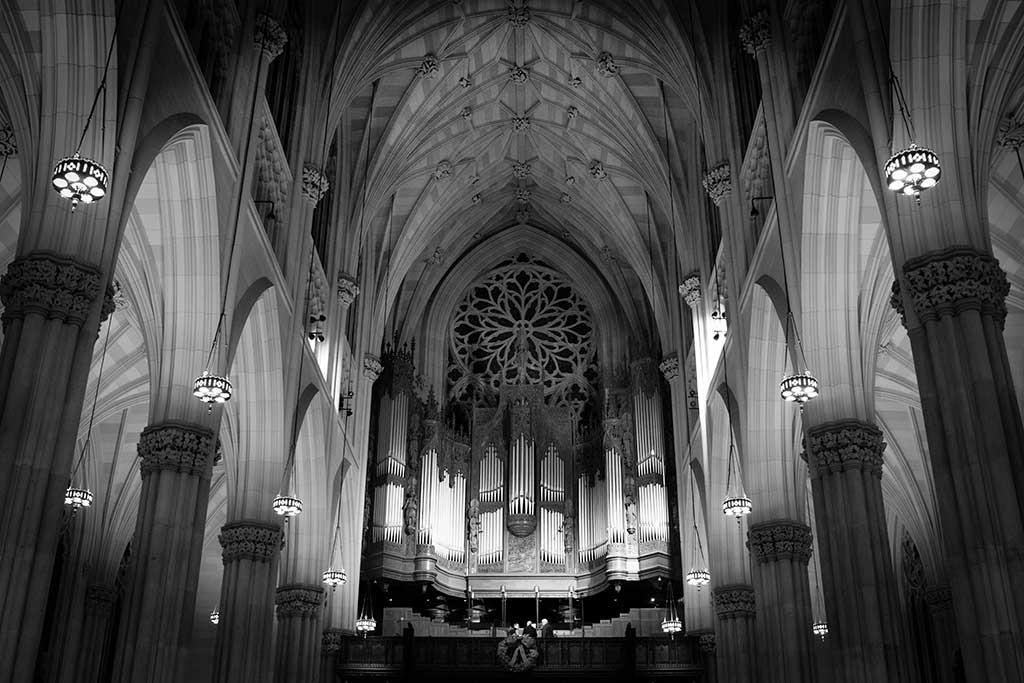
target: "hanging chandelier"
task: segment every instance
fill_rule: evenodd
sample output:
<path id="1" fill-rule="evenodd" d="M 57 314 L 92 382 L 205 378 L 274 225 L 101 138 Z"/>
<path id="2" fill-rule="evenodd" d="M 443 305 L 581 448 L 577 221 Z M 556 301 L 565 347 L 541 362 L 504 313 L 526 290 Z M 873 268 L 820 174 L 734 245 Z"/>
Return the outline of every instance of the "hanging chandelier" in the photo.
<path id="1" fill-rule="evenodd" d="M 376 622 L 374 618 L 364 613 L 364 614 L 357 619 L 355 626 L 357 632 L 362 634 L 365 638 L 368 634 L 376 629 Z"/>
<path id="2" fill-rule="evenodd" d="M 938 157 L 932 150 L 920 147 L 913 142 L 907 147 L 893 154 L 886 163 L 884 169 L 887 186 L 891 191 L 913 197 L 920 203 L 920 192 L 935 186 L 941 177 L 941 167 Z"/>
<path id="3" fill-rule="evenodd" d="M 752 502 L 745 494 L 740 496 L 726 498 L 722 505 L 723 513 L 727 516 L 736 517 L 738 522 L 741 517 L 751 514 L 752 510 Z"/>
<path id="4" fill-rule="evenodd" d="M 76 209 L 79 203 L 88 204 L 103 198 L 106 194 L 109 180 L 109 175 L 103 165 L 96 161 L 82 156 L 76 151 L 73 155 L 59 160 L 55 166 L 51 180 L 52 185 L 62 198 L 69 199 L 72 204 L 72 212 Z"/>
<path id="5" fill-rule="evenodd" d="M 218 608 L 214 608 L 211 612 L 209 616 L 210 622 L 215 625 L 219 624 L 220 616 Z"/>
<path id="6" fill-rule="evenodd" d="M 729 447 L 726 489 L 726 497 L 722 504 L 723 513 L 727 516 L 735 517 L 739 525 L 742 517 L 752 513 L 752 502 L 745 492 L 743 485 L 738 456 L 734 442 L 730 407 L 727 402 L 726 406 L 727 410 L 729 435 Z M 723 355 L 723 360 L 726 392 L 728 392 L 727 356 Z"/>
<path id="7" fill-rule="evenodd" d="M 322 578 L 323 583 L 334 589 L 338 586 L 344 584 L 347 580 L 347 572 L 343 569 L 336 570 L 332 567 L 323 573 Z"/>
<path id="8" fill-rule="evenodd" d="M 666 615 L 661 624 L 662 631 L 667 634 L 673 639 L 676 633 L 680 633 L 683 629 L 683 625 L 677 611 L 673 593 L 672 582 L 668 581 L 668 603 L 666 611 Z"/>
<path id="9" fill-rule="evenodd" d="M 801 405 L 819 396 L 819 385 L 817 379 L 811 374 L 809 370 L 804 370 L 804 372 L 796 374 L 785 376 L 780 383 L 780 394 L 782 398 L 788 402 L 795 402 Z"/>
<path id="10" fill-rule="evenodd" d="M 827 622 L 821 620 L 817 620 L 812 625 L 812 631 L 814 635 L 819 637 L 820 639 L 824 640 L 827 635 L 829 631 Z"/>
<path id="11" fill-rule="evenodd" d="M 77 511 L 78 509 L 90 507 L 94 499 L 93 493 L 86 488 L 80 488 L 69 486 L 66 490 L 64 504 L 71 507 L 73 511 Z"/>
<path id="12" fill-rule="evenodd" d="M 193 382 L 193 395 L 204 403 L 209 404 L 211 411 L 213 404 L 225 404 L 231 398 L 233 386 L 229 379 L 225 376 L 220 376 L 205 370 L 202 375 Z"/>
<path id="13" fill-rule="evenodd" d="M 698 589 L 710 583 L 710 572 L 706 569 L 692 568 L 686 575 L 686 582 L 690 585 L 697 587 Z"/>
<path id="14" fill-rule="evenodd" d="M 302 512 L 302 501 L 297 497 L 293 495 L 286 495 L 278 494 L 274 499 L 272 505 L 274 512 L 280 516 L 283 516 L 287 520 L 298 515 Z"/>

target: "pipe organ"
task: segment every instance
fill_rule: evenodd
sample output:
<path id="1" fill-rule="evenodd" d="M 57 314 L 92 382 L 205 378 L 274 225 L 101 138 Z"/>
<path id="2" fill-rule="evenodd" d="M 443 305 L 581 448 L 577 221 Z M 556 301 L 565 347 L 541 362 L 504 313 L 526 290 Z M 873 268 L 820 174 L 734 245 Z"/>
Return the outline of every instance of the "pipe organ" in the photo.
<path id="1" fill-rule="evenodd" d="M 424 382 L 432 387 L 426 396 L 414 392 L 412 349 L 385 350 L 385 371 L 375 387 L 376 445 L 371 479 L 372 525 L 363 567 L 370 576 L 427 582 L 452 595 L 464 595 L 469 580 L 474 591 L 533 595 L 535 590 L 564 594 L 571 588 L 581 595 L 600 591 L 610 582 L 665 576 L 669 570 L 669 487 L 665 486 L 674 461 L 667 457 L 660 378 L 655 362 L 645 357 L 625 366 L 598 369 L 594 328 L 587 305 L 560 275 L 545 265 L 522 256 L 499 266 L 469 293 L 452 315 L 443 400 L 434 394 L 438 378 Z"/>

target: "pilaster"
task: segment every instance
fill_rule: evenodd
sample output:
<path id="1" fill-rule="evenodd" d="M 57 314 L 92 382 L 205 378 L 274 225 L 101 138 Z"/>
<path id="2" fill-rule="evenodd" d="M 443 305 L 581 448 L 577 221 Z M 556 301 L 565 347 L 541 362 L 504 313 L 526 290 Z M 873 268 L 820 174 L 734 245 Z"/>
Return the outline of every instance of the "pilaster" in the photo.
<path id="1" fill-rule="evenodd" d="M 294 681 L 315 681 L 318 673 L 321 655 L 321 624 L 324 601 L 324 588 L 317 585 L 285 585 L 277 588 L 275 599 L 277 620 L 276 653 L 274 668 L 274 682 L 279 683 L 290 683 Z"/>
<path id="2" fill-rule="evenodd" d="M 717 586 L 712 593 L 716 618 L 715 641 L 717 672 L 718 680 L 750 683 L 760 680 L 757 674 L 756 621 L 756 602 L 753 587 L 743 584 Z"/>

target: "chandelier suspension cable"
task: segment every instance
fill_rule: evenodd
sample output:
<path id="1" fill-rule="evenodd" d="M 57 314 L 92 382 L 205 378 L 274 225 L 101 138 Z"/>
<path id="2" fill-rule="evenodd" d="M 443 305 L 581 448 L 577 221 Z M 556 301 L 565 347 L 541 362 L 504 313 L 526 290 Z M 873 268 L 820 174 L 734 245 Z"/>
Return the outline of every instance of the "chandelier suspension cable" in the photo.
<path id="1" fill-rule="evenodd" d="M 335 569 L 335 560 L 338 549 L 338 545 L 340 534 L 340 520 L 342 512 L 342 508 L 341 504 L 342 498 L 340 490 L 337 497 L 337 503 L 335 511 L 335 527 L 332 539 L 330 553 L 328 560 L 328 568 L 322 575 L 322 582 L 331 587 L 333 592 L 336 587 L 343 584 L 347 581 L 347 571 L 339 564 L 339 568 Z"/>
<path id="2" fill-rule="evenodd" d="M 65 504 L 71 504 L 74 510 L 80 507 L 87 507 L 91 504 L 93 497 L 87 486 L 84 475 L 81 488 L 75 486 L 76 475 L 83 463 L 91 442 L 91 438 L 96 412 L 112 325 L 113 312 L 106 321 L 107 328 L 105 332 L 93 401 L 91 409 L 86 439 L 71 472 L 69 486 L 66 492 Z"/>
<path id="3" fill-rule="evenodd" d="M 249 125 L 245 139 L 239 172 L 234 221 L 229 246 L 227 263 L 222 282 L 222 294 L 218 322 L 208 355 L 203 376 L 196 380 L 194 393 L 200 400 L 209 404 L 212 412 L 212 402 L 224 403 L 231 398 L 232 386 L 227 377 L 227 372 L 222 376 L 215 375 L 210 376 L 210 368 L 221 337 L 226 319 L 226 310 L 231 280 L 231 273 L 233 265 L 245 191 L 245 180 L 248 169 L 255 119 L 255 115 L 259 97 L 259 87 L 264 61 L 262 54 L 265 44 L 267 34 L 261 33 L 259 49 L 260 55 L 258 59 L 249 111 Z M 204 391 L 203 379 L 208 379 L 211 383 L 216 384 L 215 393 Z"/>
<path id="4" fill-rule="evenodd" d="M 279 488 L 278 496 L 273 500 L 273 508 L 279 514 L 285 517 L 285 521 L 301 512 L 302 506 L 301 499 L 294 495 L 291 486 L 297 447 L 299 424 L 299 400 L 301 395 L 302 379 L 305 355 L 305 335 L 301 334 L 297 344 L 298 362 L 295 397 L 288 454 Z M 313 267 L 316 254 L 314 242 L 310 249 L 306 293 L 302 321 L 309 318 L 312 290 Z"/>
<path id="5" fill-rule="evenodd" d="M 79 154 L 89 127 L 91 123 L 101 96 L 103 93 L 104 109 L 103 118 L 104 130 L 105 128 L 106 84 L 109 72 L 109 68 L 116 45 L 116 38 L 119 27 L 125 0 L 119 0 L 118 7 L 115 14 L 115 21 L 110 43 L 105 60 L 102 77 L 88 114 L 86 123 L 75 149 L 75 155 Z"/>

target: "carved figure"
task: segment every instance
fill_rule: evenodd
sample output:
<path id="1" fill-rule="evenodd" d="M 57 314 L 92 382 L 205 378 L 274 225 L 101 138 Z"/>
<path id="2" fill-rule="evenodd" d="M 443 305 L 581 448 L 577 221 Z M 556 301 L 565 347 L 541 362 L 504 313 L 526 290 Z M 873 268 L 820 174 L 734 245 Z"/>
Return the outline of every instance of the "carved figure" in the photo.
<path id="1" fill-rule="evenodd" d="M 406 498 L 403 506 L 405 530 L 406 535 L 411 535 L 415 533 L 417 527 L 418 515 L 418 503 L 413 491 L 409 490 L 406 494 Z"/>
<path id="2" fill-rule="evenodd" d="M 637 516 L 636 503 L 631 495 L 624 496 L 625 515 L 626 529 L 629 534 L 634 534 L 636 530 L 637 520 Z"/>
<path id="3" fill-rule="evenodd" d="M 472 498 L 467 509 L 468 527 L 468 539 L 470 552 L 475 553 L 478 551 L 481 528 L 479 502 L 476 498 Z"/>

